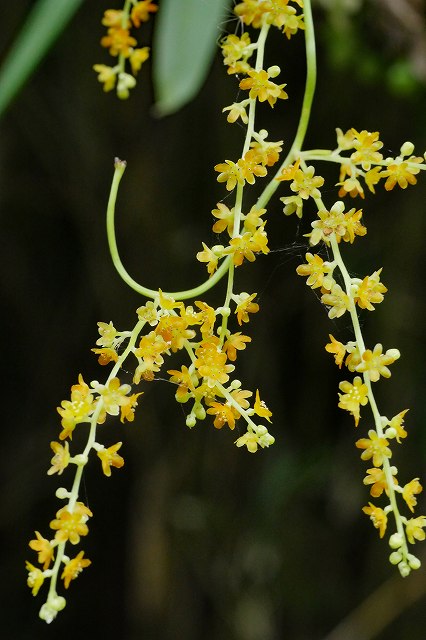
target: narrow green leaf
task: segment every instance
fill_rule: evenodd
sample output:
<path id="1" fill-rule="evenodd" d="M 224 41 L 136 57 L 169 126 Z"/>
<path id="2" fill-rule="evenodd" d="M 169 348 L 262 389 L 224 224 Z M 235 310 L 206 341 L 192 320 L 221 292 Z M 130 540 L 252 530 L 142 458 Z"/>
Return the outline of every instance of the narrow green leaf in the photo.
<path id="1" fill-rule="evenodd" d="M 155 26 L 153 41 L 153 80 L 156 103 L 154 107 L 156 113 L 161 116 L 171 114 L 190 101 L 199 91 L 206 77 L 211 65 L 221 31 L 221 24 L 231 0 L 161 0 Z"/>
<path id="2" fill-rule="evenodd" d="M 39 0 L 30 13 L 0 70 L 0 117 L 28 79 L 49 48 L 71 19 L 83 0 Z"/>

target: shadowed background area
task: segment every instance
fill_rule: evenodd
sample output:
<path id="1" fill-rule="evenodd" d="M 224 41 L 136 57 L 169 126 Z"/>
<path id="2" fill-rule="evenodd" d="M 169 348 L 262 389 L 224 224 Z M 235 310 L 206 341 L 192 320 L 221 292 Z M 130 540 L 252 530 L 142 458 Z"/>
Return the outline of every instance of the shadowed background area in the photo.
<path id="1" fill-rule="evenodd" d="M 46 538 L 59 501 L 53 496 L 59 484 L 69 486 L 71 473 L 48 477 L 51 441 L 58 439 L 59 417 L 55 410 L 81 372 L 86 380 L 104 380 L 107 374 L 90 351 L 97 338 L 97 321 L 111 322 L 120 330 L 132 329 L 141 300 L 116 274 L 108 253 L 104 219 L 115 155 L 128 161 L 117 205 L 117 237 L 123 261 L 134 278 L 149 287 L 173 290 L 194 286 L 205 278 L 205 268 L 193 258 L 203 242 L 215 244 L 210 212 L 222 198 L 227 205 L 233 200 L 216 181 L 214 164 L 239 156 L 244 132 L 238 125 L 229 125 L 220 111 L 236 99 L 237 82 L 225 72 L 219 53 L 199 97 L 176 114 L 160 120 L 150 115 L 153 102 L 148 64 L 127 103 L 103 92 L 91 67 L 109 57 L 98 45 L 104 31 L 99 19 L 109 4 L 93 0 L 83 6 L 1 122 L 0 169 L 3 410 L 0 525 L 2 578 L 0 592 L 3 633 L 15 640 L 98 636 L 168 640 L 359 640 L 422 637 L 426 584 L 425 569 L 402 581 L 387 561 L 388 549 L 361 510 L 370 497 L 362 482 L 366 468 L 353 444 L 372 425 L 366 410 L 356 433 L 350 416 L 336 407 L 338 381 L 344 378 L 324 349 L 330 332 L 344 342 L 352 338 L 347 318 L 330 322 L 323 306 L 294 271 L 303 260 L 310 220 L 284 217 L 277 195 L 268 207 L 269 254 L 237 270 L 238 291 L 258 292 L 261 309 L 247 327 L 254 342 L 238 357 L 237 374 L 245 389 L 258 389 L 273 414 L 274 447 L 252 455 L 232 445 L 239 433 L 215 430 L 209 418 L 190 431 L 171 384 L 161 379 L 146 384 L 133 425 L 110 420 L 99 430 L 106 446 L 121 440 L 125 466 L 106 479 L 96 459 L 86 468 L 81 499 L 93 510 L 89 535 L 82 546 L 93 564 L 68 588 L 66 608 L 49 628 L 37 618 L 43 595 L 33 598 L 26 584 L 25 560 L 36 560 L 27 543 L 38 529 Z M 335 147 L 335 127 L 380 130 L 385 155 L 396 155 L 403 141 L 412 140 L 419 156 L 426 148 L 425 111 L 426 107 L 423 2 L 377 2 L 317 3 L 319 73 L 316 98 L 305 148 Z M 366 343 L 400 348 L 402 359 L 392 368 L 392 378 L 376 386 L 382 412 L 389 417 L 410 406 L 406 422 L 409 436 L 395 458 L 403 482 L 424 477 L 426 453 L 424 339 L 424 258 L 426 175 L 416 187 L 368 196 L 362 204 L 368 235 L 342 250 L 352 273 L 361 277 L 381 267 L 388 294 L 374 314 L 362 312 Z M 270 132 L 270 139 L 291 143 L 303 91 L 305 66 L 302 36 L 290 41 L 273 33 L 266 63 L 281 64 L 290 99 L 274 109 L 259 108 L 259 123 Z M 32 3 L 23 0 L 3 6 L 1 51 L 5 53 Z M 336 169 L 318 165 L 317 172 L 328 180 L 324 195 L 329 206 L 335 201 Z M 216 305 L 224 298 L 223 282 L 205 300 Z M 75 451 L 84 443 L 84 428 L 72 438 Z M 263 183 L 259 179 L 250 197 L 254 200 Z M 224 28 L 235 31 L 231 16 Z M 417 515 L 425 512 L 421 495 Z M 149 42 L 151 25 L 141 39 Z M 180 366 L 174 357 L 166 368 Z"/>

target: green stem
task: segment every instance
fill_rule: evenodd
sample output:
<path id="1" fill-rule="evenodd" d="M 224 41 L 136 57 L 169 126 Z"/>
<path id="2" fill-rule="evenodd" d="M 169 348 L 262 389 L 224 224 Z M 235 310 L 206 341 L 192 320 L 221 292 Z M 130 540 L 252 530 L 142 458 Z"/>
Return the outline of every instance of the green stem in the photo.
<path id="1" fill-rule="evenodd" d="M 304 0 L 305 43 L 306 59 L 307 66 L 306 81 L 301 113 L 298 126 L 297 131 L 289 152 L 276 173 L 260 196 L 256 204 L 256 208 L 265 208 L 270 199 L 277 189 L 280 183 L 275 179 L 281 174 L 282 170 L 296 158 L 302 147 L 309 122 L 315 90 L 316 82 L 316 60 L 315 35 L 311 5 L 311 0 Z"/>
<path id="2" fill-rule="evenodd" d="M 120 258 L 117 246 L 115 231 L 115 208 L 119 185 L 126 167 L 126 162 L 115 158 L 115 169 L 110 192 L 107 208 L 107 217 L 106 221 L 108 242 L 111 256 L 114 265 L 118 273 L 127 285 L 138 293 L 148 298 L 154 299 L 158 294 L 158 290 L 150 289 L 141 285 L 131 277 L 125 268 Z M 214 286 L 227 272 L 229 268 L 230 258 L 226 257 L 215 273 L 206 281 L 198 286 L 188 290 L 173 292 L 162 292 L 166 295 L 176 300 L 182 300 L 199 296 L 203 294 Z"/>

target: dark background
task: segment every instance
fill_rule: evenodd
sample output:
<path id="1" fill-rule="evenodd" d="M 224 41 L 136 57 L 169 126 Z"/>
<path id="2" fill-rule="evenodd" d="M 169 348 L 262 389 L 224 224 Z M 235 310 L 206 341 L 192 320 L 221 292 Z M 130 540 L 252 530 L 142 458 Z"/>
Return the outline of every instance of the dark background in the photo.
<path id="1" fill-rule="evenodd" d="M 97 321 L 113 322 L 118 329 L 131 329 L 142 300 L 118 278 L 108 254 L 104 218 L 115 155 L 128 161 L 118 200 L 118 242 L 125 265 L 133 277 L 150 287 L 176 291 L 202 282 L 206 269 L 193 258 L 203 242 L 215 244 L 210 212 L 224 195 L 212 166 L 240 154 L 244 131 L 227 123 L 220 110 L 236 99 L 236 81 L 225 74 L 219 55 L 198 98 L 175 115 L 159 120 L 150 115 L 153 101 L 148 65 L 127 103 L 103 93 L 90 66 L 110 61 L 99 45 L 104 1 L 86 2 L 2 121 L 0 155 L 2 344 L 1 567 L 0 605 L 2 633 L 13 639 L 116 637 L 125 639 L 198 640 L 356 640 L 423 637 L 426 578 L 424 568 L 403 581 L 387 561 L 388 549 L 361 510 L 369 496 L 362 482 L 365 469 L 353 442 L 372 425 L 366 410 L 356 433 L 350 416 L 336 407 L 338 381 L 343 378 L 324 349 L 330 332 L 344 341 L 351 339 L 347 318 L 331 322 L 318 300 L 294 272 L 304 255 L 310 219 L 285 218 L 277 195 L 267 208 L 271 253 L 236 271 L 239 291 L 258 292 L 261 308 L 248 327 L 254 342 L 239 356 L 238 375 L 246 388 L 259 390 L 273 413 L 275 446 L 253 456 L 233 445 L 236 433 L 215 430 L 208 419 L 189 432 L 172 386 L 160 379 L 146 386 L 133 425 L 111 421 L 101 428 L 106 445 L 123 439 L 124 468 L 106 479 L 95 462 L 85 471 L 82 500 L 95 512 L 83 547 L 93 564 L 67 590 L 67 607 L 49 627 L 37 618 L 45 590 L 33 599 L 26 584 L 25 559 L 36 560 L 27 545 L 37 529 L 48 538 L 48 524 L 59 507 L 54 493 L 59 483 L 67 487 L 72 473 L 49 477 L 50 441 L 58 438 L 59 418 L 55 410 L 81 371 L 86 381 L 106 377 L 90 350 L 97 338 Z M 405 139 L 415 142 L 418 156 L 426 149 L 424 3 L 399 1 L 400 13 L 389 10 L 391 2 L 364 2 L 359 11 L 338 13 L 331 3 L 317 4 L 319 72 L 316 100 L 305 148 L 335 147 L 335 127 L 380 130 L 386 155 L 396 155 Z M 367 343 L 400 348 L 403 358 L 392 368 L 392 378 L 375 386 L 382 413 L 390 417 L 408 406 L 408 438 L 394 456 L 402 483 L 425 475 L 424 271 L 425 175 L 416 187 L 368 196 L 362 205 L 369 235 L 342 249 L 352 273 L 363 276 L 381 267 L 389 293 L 374 314 L 362 313 Z M 288 42 L 278 35 L 272 37 L 267 64 L 280 64 L 291 99 L 273 110 L 259 109 L 259 120 L 275 139 L 291 143 L 303 90 L 305 65 L 302 36 Z M 6 52 L 32 3 L 23 1 L 2 6 L 2 51 Z M 331 205 L 336 200 L 334 171 L 320 165 L 316 171 L 327 178 L 326 201 Z M 221 284 L 206 300 L 217 305 L 225 293 Z M 416 516 L 425 511 L 422 497 Z M 149 26 L 140 40 L 149 41 Z"/>

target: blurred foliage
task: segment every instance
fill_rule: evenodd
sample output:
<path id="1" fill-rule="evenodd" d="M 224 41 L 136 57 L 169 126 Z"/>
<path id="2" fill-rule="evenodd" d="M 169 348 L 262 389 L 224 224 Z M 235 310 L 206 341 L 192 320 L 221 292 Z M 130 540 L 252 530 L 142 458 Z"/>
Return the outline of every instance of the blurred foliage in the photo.
<path id="1" fill-rule="evenodd" d="M 97 337 L 96 322 L 113 320 L 119 329 L 129 328 L 140 300 L 123 285 L 110 263 L 104 229 L 105 208 L 115 155 L 129 161 L 118 202 L 118 242 L 129 273 L 149 286 L 176 289 L 201 281 L 205 270 L 192 259 L 211 226 L 210 210 L 222 196 L 212 165 L 239 152 L 242 136 L 238 127 L 230 128 L 220 110 L 235 98 L 236 83 L 225 74 L 218 55 L 199 97 L 175 115 L 158 121 L 148 114 L 153 101 L 148 70 L 143 70 L 132 100 L 122 103 L 103 93 L 90 66 L 98 59 L 104 0 L 86 2 L 2 121 L 0 158 L 2 229 L 1 270 L 4 404 L 1 478 L 2 632 L 14 640 L 62 638 L 101 636 L 132 639 L 191 640 L 352 640 L 404 640 L 424 634 L 425 570 L 404 581 L 391 575 L 384 546 L 360 508 L 368 496 L 362 485 L 363 469 L 353 443 L 358 436 L 350 419 L 335 407 L 338 372 L 323 348 L 332 327 L 321 305 L 294 273 L 307 246 L 303 237 L 311 222 L 284 218 L 278 200 L 270 205 L 271 254 L 236 272 L 243 290 L 259 291 L 261 311 L 253 321 L 253 343 L 239 359 L 240 378 L 249 386 L 264 389 L 265 400 L 274 413 L 275 447 L 252 456 L 233 447 L 234 433 L 216 431 L 207 421 L 189 432 L 167 382 L 159 380 L 146 387 L 135 424 L 106 426 L 105 440 L 119 432 L 127 465 L 108 480 L 95 465 L 85 474 L 85 500 L 94 513 L 87 551 L 94 564 L 70 588 L 67 608 L 49 628 L 37 618 L 39 605 L 25 585 L 24 562 L 34 528 L 42 531 L 57 509 L 56 480 L 45 476 L 51 455 L 48 443 L 57 436 L 59 421 L 55 410 L 81 371 L 89 381 L 103 374 L 90 351 Z M 380 309 L 364 318 L 367 337 L 400 348 L 403 357 L 380 391 L 388 415 L 409 405 L 409 439 L 399 454 L 402 468 L 424 468 L 426 459 L 423 345 L 425 308 L 424 283 L 425 179 L 416 188 L 366 198 L 364 205 L 368 236 L 346 255 L 355 274 L 381 267 L 390 293 Z M 402 141 L 412 139 L 419 151 L 426 148 L 424 117 L 426 98 L 422 79 L 401 96 L 384 80 L 395 61 L 414 69 L 407 48 L 390 60 L 387 33 L 379 19 L 385 3 L 369 2 L 351 17 L 359 44 L 350 66 L 335 63 L 330 47 L 332 12 L 317 8 L 319 63 L 318 88 L 307 146 L 333 146 L 335 126 L 380 130 L 389 153 L 397 152 Z M 291 139 L 303 90 L 304 54 L 302 38 L 283 46 L 282 38 L 272 38 L 271 64 L 280 60 L 291 97 L 284 113 L 260 110 L 260 118 L 273 139 Z M 4 6 L 5 41 L 11 42 L 32 2 L 26 0 L 18 9 L 12 2 Z M 356 71 L 360 55 L 374 44 L 383 71 L 374 81 Z M 230 19 L 225 28 L 232 32 L 236 23 Z"/>

